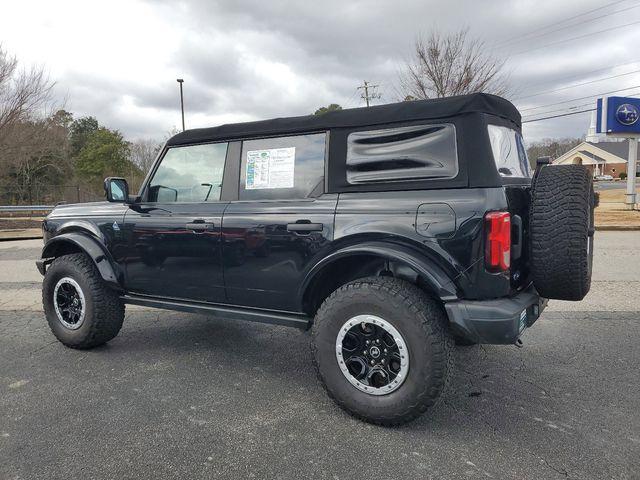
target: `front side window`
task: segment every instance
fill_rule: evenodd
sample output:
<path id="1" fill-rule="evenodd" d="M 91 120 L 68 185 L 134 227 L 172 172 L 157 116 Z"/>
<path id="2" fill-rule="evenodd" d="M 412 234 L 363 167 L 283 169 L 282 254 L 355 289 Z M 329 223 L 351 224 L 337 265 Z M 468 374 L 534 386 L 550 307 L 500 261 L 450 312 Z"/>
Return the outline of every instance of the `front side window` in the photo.
<path id="1" fill-rule="evenodd" d="M 500 175 L 504 177 L 530 177 L 530 172 L 529 165 L 522 137 L 520 133 L 511 128 L 494 125 L 488 125 L 488 131 L 492 150 L 496 166 Z"/>
<path id="2" fill-rule="evenodd" d="M 162 203 L 183 202 L 199 202 L 218 201 L 220 198 L 227 147 L 227 143 L 210 144 L 170 148 L 161 161 L 149 185 L 149 201 Z"/>
<path id="3" fill-rule="evenodd" d="M 243 141 L 242 148 L 239 200 L 247 200 L 302 199 L 319 195 L 323 190 L 324 179 L 325 147 L 326 133 L 280 137 Z"/>

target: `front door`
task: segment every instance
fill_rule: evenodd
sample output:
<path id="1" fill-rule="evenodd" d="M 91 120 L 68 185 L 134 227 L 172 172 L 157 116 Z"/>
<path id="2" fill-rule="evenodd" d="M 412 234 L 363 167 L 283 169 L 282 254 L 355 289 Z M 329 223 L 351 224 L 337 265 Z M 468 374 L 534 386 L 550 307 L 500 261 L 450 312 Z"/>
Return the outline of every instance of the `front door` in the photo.
<path id="1" fill-rule="evenodd" d="M 307 271 L 320 258 L 332 239 L 337 196 L 324 194 L 325 133 L 242 141 L 240 172 L 239 199 L 230 203 L 224 214 L 222 233 L 226 291 L 228 302 L 232 304 L 288 311 L 300 311 L 297 293 Z"/>
<path id="2" fill-rule="evenodd" d="M 161 160 L 147 186 L 142 193 L 142 202 L 132 206 L 125 216 L 124 226 L 128 239 L 126 261 L 126 289 L 132 293 L 197 301 L 217 302 L 224 301 L 225 295 L 222 262 L 222 245 L 221 238 L 222 217 L 228 202 L 220 201 L 227 143 L 216 143 L 169 148 Z"/>

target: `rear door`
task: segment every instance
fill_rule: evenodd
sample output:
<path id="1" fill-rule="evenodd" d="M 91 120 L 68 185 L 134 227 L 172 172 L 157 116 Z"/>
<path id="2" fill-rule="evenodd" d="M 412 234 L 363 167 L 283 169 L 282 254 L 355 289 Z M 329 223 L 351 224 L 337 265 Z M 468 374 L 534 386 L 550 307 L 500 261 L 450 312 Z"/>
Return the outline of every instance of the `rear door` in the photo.
<path id="1" fill-rule="evenodd" d="M 333 224 L 338 195 L 324 195 L 324 182 L 326 133 L 300 135 L 242 141 L 238 200 L 231 202 L 225 212 L 222 227 L 225 282 L 228 302 L 234 304 L 281 310 L 295 311 L 300 309 L 296 295 L 307 269 L 333 238 Z"/>
<path id="2" fill-rule="evenodd" d="M 143 201 L 130 209 L 125 216 L 125 226 L 128 236 L 128 243 L 126 259 L 126 288 L 133 293 L 198 301 L 220 302 L 225 300 L 223 273 L 221 261 L 222 251 L 221 234 L 222 216 L 228 202 L 221 201 L 222 184 L 228 147 L 227 143 L 208 144 L 169 148 L 156 168 L 143 194 Z"/>

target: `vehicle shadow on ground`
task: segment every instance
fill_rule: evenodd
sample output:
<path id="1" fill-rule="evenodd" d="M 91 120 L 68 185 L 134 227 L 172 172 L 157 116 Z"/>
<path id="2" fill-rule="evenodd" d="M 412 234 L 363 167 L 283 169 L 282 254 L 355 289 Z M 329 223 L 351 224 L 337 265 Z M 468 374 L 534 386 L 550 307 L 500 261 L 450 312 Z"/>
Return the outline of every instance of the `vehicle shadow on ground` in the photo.
<path id="1" fill-rule="evenodd" d="M 317 378 L 311 356 L 309 332 L 284 327 L 223 320 L 197 315 L 163 312 L 153 313 L 136 313 L 128 314 L 123 330 L 118 338 L 106 346 L 93 350 L 97 354 L 107 353 L 127 356 L 135 364 L 135 358 L 156 359 L 171 358 L 173 362 L 182 363 L 184 368 L 206 364 L 214 365 L 244 379 L 260 376 L 262 382 L 272 385 L 274 393 L 294 389 L 307 397 L 304 401 L 326 405 L 327 397 Z M 454 351 L 454 370 L 447 389 L 439 405 L 424 417 L 404 428 L 419 429 L 434 429 L 434 420 L 440 419 L 440 428 L 445 426 L 454 412 L 457 417 L 450 427 L 457 425 L 463 416 L 476 415 L 476 406 L 491 404 L 496 408 L 521 396 L 544 395 L 544 389 L 521 377 L 525 372 L 526 349 L 519 349 L 514 346 L 476 346 L 456 347 Z M 344 415 L 336 406 L 334 414 Z"/>

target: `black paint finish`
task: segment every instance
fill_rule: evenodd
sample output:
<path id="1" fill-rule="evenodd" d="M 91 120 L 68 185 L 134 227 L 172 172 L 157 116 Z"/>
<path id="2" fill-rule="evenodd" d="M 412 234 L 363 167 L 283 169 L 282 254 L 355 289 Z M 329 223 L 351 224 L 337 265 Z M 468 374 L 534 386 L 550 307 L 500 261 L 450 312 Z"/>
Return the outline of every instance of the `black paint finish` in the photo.
<path id="1" fill-rule="evenodd" d="M 58 206 L 43 223 L 46 244 L 39 267 L 44 271 L 49 258 L 82 250 L 92 257 L 105 281 L 122 291 L 126 302 L 193 311 L 228 313 L 247 319 L 280 315 L 280 322 L 305 326 L 325 297 L 345 282 L 368 275 L 392 275 L 414 282 L 445 303 L 486 301 L 522 295 L 529 285 L 527 233 L 530 179 L 502 179 L 496 169 L 486 128 L 491 121 L 520 129 L 517 121 L 494 110 L 507 104 L 488 96 L 475 96 L 460 103 L 469 110 L 443 119 L 423 108 L 450 105 L 446 102 L 388 107 L 363 112 L 338 115 L 322 129 L 287 132 L 319 136 L 325 149 L 325 164 L 316 161 L 312 188 L 290 190 L 311 198 L 265 200 L 289 195 L 289 190 L 266 192 L 257 200 L 238 200 L 260 196 L 260 190 L 242 196 L 242 160 L 248 144 L 259 139 L 260 148 L 287 147 L 293 140 L 273 139 L 269 131 L 256 132 L 263 123 L 246 124 L 247 135 L 220 137 L 229 127 L 177 135 L 162 151 L 135 201 Z M 397 181 L 367 181 L 352 185 L 347 182 L 346 162 L 348 134 L 365 130 L 429 125 L 444 124 L 455 126 L 455 146 L 449 142 L 457 167 L 447 178 L 403 178 Z M 228 141 L 219 201 L 186 203 L 150 203 L 148 186 L 164 155 L 177 145 L 220 141 Z M 513 259 L 511 271 L 489 274 L 484 267 L 484 215 L 489 211 L 508 211 L 520 217 L 519 257 Z M 391 161 L 402 170 L 403 153 L 396 151 L 384 155 L 383 172 Z M 303 143 L 297 144 L 296 177 L 304 178 Z M 358 124 L 350 121 L 370 113 L 369 121 Z M 308 119 L 313 126 L 332 119 Z M 286 121 L 274 121 L 284 129 Z"/>
<path id="2" fill-rule="evenodd" d="M 124 224 L 128 243 L 127 254 L 123 261 L 126 272 L 126 289 L 134 293 L 200 301 L 221 302 L 225 301 L 225 292 L 222 259 L 222 217 L 227 202 L 207 202 L 205 203 L 188 203 L 144 204 L 137 205 L 126 213 Z"/>
<path id="3" fill-rule="evenodd" d="M 338 195 L 324 195 L 318 198 L 298 201 L 233 202 L 225 212 L 222 231 L 224 238 L 223 255 L 225 259 L 225 280 L 228 302 L 233 304 L 292 311 L 300 311 L 300 300 L 295 294 L 307 271 L 329 251 L 334 234 L 334 216 Z M 305 227 L 314 228 L 308 231 Z"/>

